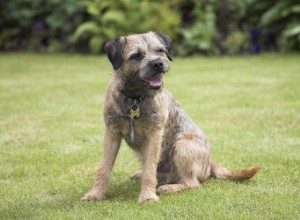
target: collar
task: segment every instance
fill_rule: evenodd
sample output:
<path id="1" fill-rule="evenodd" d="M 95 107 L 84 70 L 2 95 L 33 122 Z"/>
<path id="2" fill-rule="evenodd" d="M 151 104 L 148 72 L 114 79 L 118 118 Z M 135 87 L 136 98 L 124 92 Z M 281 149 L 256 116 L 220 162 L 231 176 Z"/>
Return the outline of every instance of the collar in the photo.
<path id="1" fill-rule="evenodd" d="M 133 94 L 132 92 L 124 91 L 125 90 L 121 91 L 121 92 L 123 96 L 123 101 L 125 104 L 128 103 L 136 102 L 138 103 L 142 102 L 145 98 L 147 96 L 138 94 Z"/>

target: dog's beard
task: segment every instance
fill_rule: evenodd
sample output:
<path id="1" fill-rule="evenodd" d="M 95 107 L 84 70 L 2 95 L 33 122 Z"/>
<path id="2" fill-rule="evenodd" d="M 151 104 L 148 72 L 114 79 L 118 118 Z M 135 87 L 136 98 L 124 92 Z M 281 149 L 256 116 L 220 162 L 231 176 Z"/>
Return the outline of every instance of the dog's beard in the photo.
<path id="1" fill-rule="evenodd" d="M 164 74 L 169 71 L 169 66 L 167 61 L 166 63 L 166 59 L 162 59 L 163 63 L 163 69 L 160 71 L 155 71 L 149 64 L 149 60 L 145 59 L 141 64 L 139 74 L 140 80 L 141 82 L 146 88 L 151 89 L 158 89 L 162 88 L 163 84 L 163 74 Z"/>

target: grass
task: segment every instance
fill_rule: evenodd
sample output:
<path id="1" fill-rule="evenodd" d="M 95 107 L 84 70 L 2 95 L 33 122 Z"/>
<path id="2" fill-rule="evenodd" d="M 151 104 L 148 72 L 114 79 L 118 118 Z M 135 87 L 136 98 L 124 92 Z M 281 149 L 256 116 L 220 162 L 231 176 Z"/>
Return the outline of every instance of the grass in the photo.
<path id="1" fill-rule="evenodd" d="M 212 145 L 215 160 L 233 169 L 237 169 L 256 164 L 262 168 L 256 177 L 247 182 L 241 183 L 211 179 L 198 189 L 182 192 L 168 196 L 160 196 L 160 203 L 144 205 L 137 204 L 140 185 L 128 177 L 140 167 L 132 153 L 124 143 L 118 156 L 106 200 L 102 202 L 83 202 L 79 199 L 90 189 L 94 181 L 96 169 L 102 153 L 104 125 L 102 117 L 104 95 L 111 71 L 111 66 L 105 57 L 61 55 L 17 54 L 0 54 L 0 219 L 201 219 L 300 219 L 300 89 L 300 55 L 267 55 L 226 58 L 203 58 L 175 59 L 172 64 L 172 68 L 165 78 L 165 86 L 171 91 L 182 106 L 205 132 Z"/>

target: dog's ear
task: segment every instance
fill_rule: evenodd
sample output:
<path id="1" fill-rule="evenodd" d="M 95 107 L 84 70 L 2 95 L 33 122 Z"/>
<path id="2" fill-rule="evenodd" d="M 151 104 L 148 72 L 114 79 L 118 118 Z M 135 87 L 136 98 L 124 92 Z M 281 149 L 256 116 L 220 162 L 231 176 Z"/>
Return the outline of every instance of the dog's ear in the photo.
<path id="1" fill-rule="evenodd" d="M 167 35 L 162 33 L 156 32 L 155 33 L 156 35 L 160 41 L 164 44 L 166 49 L 167 49 L 167 56 L 170 61 L 172 61 L 172 58 L 170 54 L 171 54 L 172 43 L 171 38 Z"/>
<path id="2" fill-rule="evenodd" d="M 105 44 L 104 49 L 112 65 L 114 70 L 117 70 L 122 65 L 123 61 L 123 53 L 125 45 L 124 40 L 125 39 L 119 38 L 116 39 Z"/>

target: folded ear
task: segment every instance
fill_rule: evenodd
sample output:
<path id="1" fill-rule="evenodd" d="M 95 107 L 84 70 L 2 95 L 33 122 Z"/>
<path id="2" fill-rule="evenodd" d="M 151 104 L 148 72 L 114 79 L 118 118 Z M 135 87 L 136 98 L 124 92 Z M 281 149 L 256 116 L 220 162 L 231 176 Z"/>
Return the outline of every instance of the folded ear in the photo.
<path id="1" fill-rule="evenodd" d="M 125 45 L 124 41 L 125 40 L 120 37 L 116 39 L 105 44 L 104 49 L 112 65 L 114 70 L 117 70 L 122 65 L 123 61 L 123 53 Z"/>
<path id="2" fill-rule="evenodd" d="M 172 61 L 171 54 L 170 56 L 171 52 L 172 44 L 171 38 L 167 35 L 162 33 L 156 32 L 155 33 L 156 35 L 160 41 L 164 44 L 166 49 L 167 49 L 167 56 L 170 61 Z"/>

